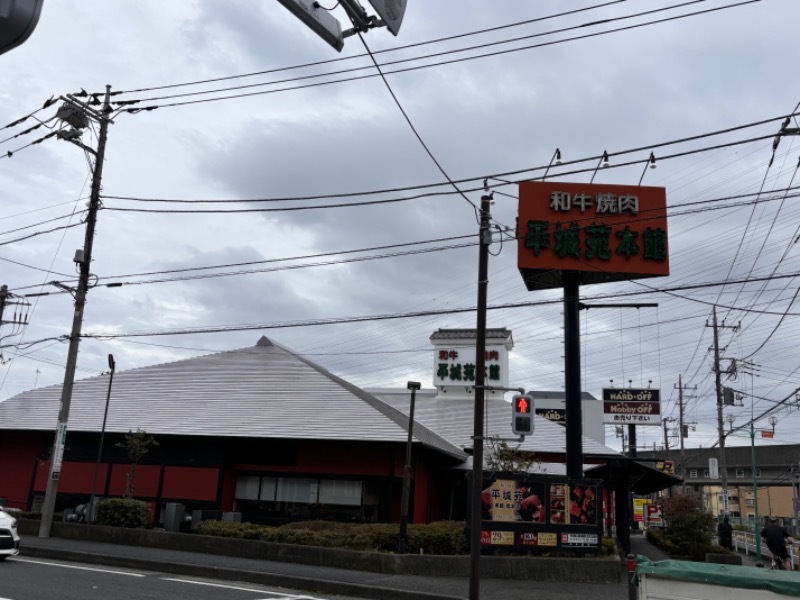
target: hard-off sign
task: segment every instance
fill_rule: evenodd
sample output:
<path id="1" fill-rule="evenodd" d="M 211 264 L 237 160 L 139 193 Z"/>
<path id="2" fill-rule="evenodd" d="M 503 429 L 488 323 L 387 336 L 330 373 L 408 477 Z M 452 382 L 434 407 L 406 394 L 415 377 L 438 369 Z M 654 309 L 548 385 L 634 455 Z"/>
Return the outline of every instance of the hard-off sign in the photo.
<path id="1" fill-rule="evenodd" d="M 618 388 L 603 388 L 604 423 L 643 425 L 661 425 L 660 399 L 660 390 L 654 389 Z"/>
<path id="2" fill-rule="evenodd" d="M 589 284 L 669 275 L 667 238 L 666 193 L 664 188 L 606 184 L 594 184 L 528 181 L 519 184 L 518 253 L 518 267 L 529 290 L 549 289 L 563 286 L 562 271 L 581 271 L 581 284 Z"/>

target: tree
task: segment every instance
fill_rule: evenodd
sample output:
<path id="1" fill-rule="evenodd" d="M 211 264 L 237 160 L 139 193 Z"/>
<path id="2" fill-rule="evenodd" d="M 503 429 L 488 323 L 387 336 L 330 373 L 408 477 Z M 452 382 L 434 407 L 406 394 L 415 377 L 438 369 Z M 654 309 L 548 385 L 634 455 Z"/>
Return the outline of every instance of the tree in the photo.
<path id="1" fill-rule="evenodd" d="M 693 560 L 701 561 L 705 559 L 705 554 L 711 546 L 711 542 L 715 527 L 715 521 L 713 516 L 703 510 L 698 496 L 690 494 L 679 494 L 672 497 L 661 498 L 659 502 L 663 516 L 666 521 L 666 536 L 670 542 L 678 548 L 681 554 L 687 555 Z"/>
<path id="2" fill-rule="evenodd" d="M 134 479 L 137 465 L 144 456 L 149 452 L 150 448 L 158 445 L 153 436 L 148 434 L 144 430 L 137 429 L 136 432 L 129 431 L 124 437 L 124 441 L 115 445 L 126 450 L 128 456 L 131 461 L 131 468 L 126 481 L 126 487 L 125 498 L 132 498 L 134 489 Z"/>
<path id="3" fill-rule="evenodd" d="M 525 473 L 530 472 L 533 465 L 541 462 L 535 456 L 533 452 L 519 450 L 519 445 L 512 447 L 503 441 L 492 441 L 487 449 L 485 460 L 487 470 L 495 472 L 510 472 L 508 473 L 521 472 Z"/>

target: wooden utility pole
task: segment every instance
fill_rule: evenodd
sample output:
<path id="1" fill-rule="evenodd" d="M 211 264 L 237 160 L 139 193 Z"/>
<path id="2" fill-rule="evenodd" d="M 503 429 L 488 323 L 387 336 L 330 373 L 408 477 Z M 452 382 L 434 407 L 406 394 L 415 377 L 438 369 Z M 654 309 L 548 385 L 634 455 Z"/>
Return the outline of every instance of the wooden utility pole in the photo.
<path id="1" fill-rule="evenodd" d="M 469 572 L 469 600 L 480 600 L 480 570 L 482 503 L 484 440 L 483 434 L 485 414 L 484 404 L 485 394 L 485 360 L 489 246 L 491 242 L 491 195 L 485 195 L 481 198 L 480 215 L 477 313 L 475 389 L 473 435 L 473 457 L 472 482 L 469 522 L 470 567 Z"/>

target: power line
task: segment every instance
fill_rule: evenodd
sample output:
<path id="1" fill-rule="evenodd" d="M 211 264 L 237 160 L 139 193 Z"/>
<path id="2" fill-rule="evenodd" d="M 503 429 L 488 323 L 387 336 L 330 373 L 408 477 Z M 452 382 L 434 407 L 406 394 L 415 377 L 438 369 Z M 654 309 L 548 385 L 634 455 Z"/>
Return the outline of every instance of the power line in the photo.
<path id="1" fill-rule="evenodd" d="M 131 196 L 102 194 L 103 199 L 159 203 L 189 203 L 193 204 L 208 203 L 265 203 L 298 201 L 309 201 L 358 197 L 422 190 L 450 185 L 450 181 L 392 188 L 321 195 L 268 198 L 224 199 L 188 199 L 146 198 Z M 608 157 L 617 157 L 713 137 L 764 125 L 784 119 L 786 115 L 774 117 L 727 128 L 639 147 L 611 152 Z M 505 181 L 501 179 L 547 169 L 547 165 L 529 168 L 455 180 L 454 183 L 460 184 L 476 181 L 486 178 L 499 180 L 508 185 L 514 185 L 520 181 Z M 562 166 L 577 165 L 586 162 L 597 162 L 599 155 L 562 162 Z M 556 177 L 593 171 L 593 168 L 559 173 L 551 177 Z M 738 143 L 747 143 L 771 138 L 775 136 L 771 134 L 748 139 Z M 728 147 L 725 143 L 689 152 L 689 154 L 700 151 Z M 633 161 L 622 164 L 611 164 L 610 168 L 639 164 L 643 161 Z M 448 195 L 454 192 L 428 192 L 428 195 Z M 669 156 L 674 157 L 687 155 L 682 153 Z M 479 191 L 477 187 L 467 191 Z M 409 199 L 414 199 L 422 196 L 416 196 Z M 523 180 L 532 179 L 528 177 Z"/>
<path id="2" fill-rule="evenodd" d="M 222 333 L 262 329 L 289 328 L 389 320 L 474 312 L 476 307 L 466 307 L 462 308 L 419 311 L 402 313 L 297 321 L 278 323 L 228 326 L 214 326 L 202 328 L 172 329 L 110 334 L 92 333 L 81 334 L 81 337 L 101 339 L 112 339 L 130 337 L 141 337 L 211 333 Z M 552 299 L 524 302 L 510 303 L 488 306 L 489 310 L 502 310 L 561 304 L 562 299 Z M 660 289 L 656 292 L 675 291 L 684 291 L 717 287 L 730 282 L 713 282 L 709 283 L 686 285 Z M 641 291 L 615 293 L 600 295 L 588 299 L 596 301 L 606 299 L 637 296 L 654 293 L 649 290 Z M 775 279 L 791 278 L 800 276 L 800 271 L 772 277 Z M 686 299 L 698 302 L 706 303 L 692 298 Z M 758 281 L 762 278 L 755 278 L 750 281 Z M 51 340 L 60 338 L 47 338 Z"/>
<path id="3" fill-rule="evenodd" d="M 493 47 L 586 28 L 639 17 L 699 3 L 707 0 L 691 0 L 678 4 L 623 16 L 610 18 L 558 29 L 481 44 L 380 63 L 385 67 Z M 115 101 L 116 106 L 124 106 L 134 103 L 151 102 L 171 99 L 242 90 L 274 85 L 290 83 L 363 71 L 372 68 L 369 66 L 361 66 L 261 83 L 256 83 L 206 90 L 130 100 Z M 355 56 L 316 62 L 307 66 L 315 66 L 332 62 L 349 61 L 359 58 L 368 57 L 377 65 L 373 54 L 391 52 L 401 49 L 407 49 L 415 45 L 411 45 L 372 53 L 367 49 L 367 53 Z M 277 69 L 260 73 L 266 74 L 306 67 L 302 66 Z M 559 16 L 570 13 L 563 13 Z M 448 40 L 453 38 L 443 38 Z"/>
<path id="4" fill-rule="evenodd" d="M 187 82 L 119 91 L 112 94 L 115 96 L 125 94 L 136 93 L 191 86 L 252 77 L 305 68 L 348 61 L 366 57 L 366 53 L 296 65 L 235 75 Z M 512 28 L 601 8 L 627 1 L 628 0 L 614 0 L 596 5 L 503 25 L 411 44 L 375 51 L 374 54 L 384 54 L 453 40 Z"/>
<path id="5" fill-rule="evenodd" d="M 510 49 L 500 50 L 475 56 L 448 60 L 422 65 L 393 70 L 385 73 L 387 75 L 413 71 L 474 60 L 480 58 L 497 56 L 574 41 L 581 40 L 667 22 L 742 6 L 758 2 L 762 0 L 744 0 L 740 2 L 676 16 L 584 35 Z M 160 108 L 168 108 L 250 97 L 287 91 L 306 89 L 339 83 L 361 80 L 379 76 L 375 74 L 367 74 L 330 81 L 313 83 L 278 89 L 227 95 L 218 97 L 159 104 L 133 108 L 120 109 L 120 112 L 136 113 L 144 111 L 150 111 Z M 121 101 L 127 103 L 140 102 L 137 100 Z M 116 102 L 119 107 L 120 101 Z"/>

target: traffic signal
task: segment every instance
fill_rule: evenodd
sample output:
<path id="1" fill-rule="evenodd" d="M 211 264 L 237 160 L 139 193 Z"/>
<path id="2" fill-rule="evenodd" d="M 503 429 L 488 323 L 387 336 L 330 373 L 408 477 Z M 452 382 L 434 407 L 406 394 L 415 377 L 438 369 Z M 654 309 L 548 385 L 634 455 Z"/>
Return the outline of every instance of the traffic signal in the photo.
<path id="1" fill-rule="evenodd" d="M 512 398 L 512 431 L 514 434 L 524 436 L 532 434 L 534 429 L 533 408 L 534 401 L 531 395 L 527 394 L 515 394 Z"/>

